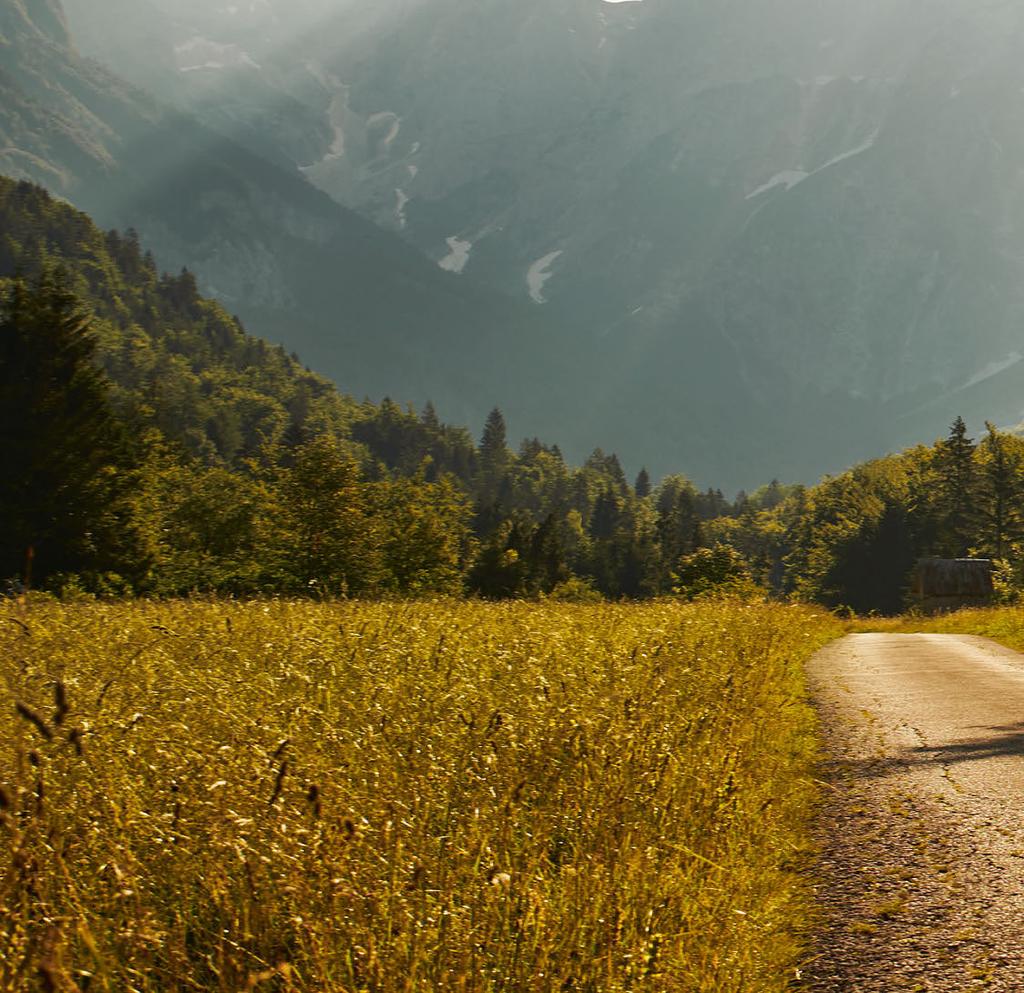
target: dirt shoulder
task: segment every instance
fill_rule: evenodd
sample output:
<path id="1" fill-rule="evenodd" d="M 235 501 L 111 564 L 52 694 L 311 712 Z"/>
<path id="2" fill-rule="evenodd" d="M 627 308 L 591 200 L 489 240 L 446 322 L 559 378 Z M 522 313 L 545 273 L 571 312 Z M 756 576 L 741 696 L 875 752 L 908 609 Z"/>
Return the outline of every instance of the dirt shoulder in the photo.
<path id="1" fill-rule="evenodd" d="M 815 894 L 823 920 L 812 959 L 804 969 L 803 988 L 810 991 L 1024 991 L 1024 657 L 983 639 L 940 635 L 853 635 L 830 646 L 816 657 L 809 672 L 828 748 L 822 774 L 826 799 L 818 827 L 820 850 Z"/>

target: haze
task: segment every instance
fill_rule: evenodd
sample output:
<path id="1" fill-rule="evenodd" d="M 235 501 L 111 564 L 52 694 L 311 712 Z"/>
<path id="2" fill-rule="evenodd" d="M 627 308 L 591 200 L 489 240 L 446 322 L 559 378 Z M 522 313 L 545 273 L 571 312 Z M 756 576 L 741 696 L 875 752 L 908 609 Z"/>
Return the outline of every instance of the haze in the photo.
<path id="1" fill-rule="evenodd" d="M 771 475 L 805 479 L 934 433 L 961 411 L 977 430 L 988 416 L 1008 425 L 1021 421 L 1022 210 L 1024 48 L 1021 5 L 960 0 L 782 0 L 715 3 L 500 0 L 404 0 L 381 4 L 303 2 L 209 7 L 203 3 L 67 0 L 73 30 L 83 51 L 355 210 L 427 257 L 462 287 L 494 289 L 525 308 L 534 335 L 552 351 L 542 363 L 548 388 L 499 377 L 496 396 L 477 400 L 468 386 L 482 375 L 455 355 L 415 378 L 353 377 L 351 359 L 320 333 L 301 335 L 303 358 L 353 391 L 441 401 L 457 417 L 479 423 L 490 400 L 500 403 L 517 434 L 559 435 L 574 456 L 604 444 L 660 471 L 684 465 L 700 479 L 751 486 Z M 250 280 L 260 290 L 226 300 L 267 333 L 258 297 L 275 285 L 263 275 Z M 224 294 L 231 281 L 220 276 L 205 285 Z"/>

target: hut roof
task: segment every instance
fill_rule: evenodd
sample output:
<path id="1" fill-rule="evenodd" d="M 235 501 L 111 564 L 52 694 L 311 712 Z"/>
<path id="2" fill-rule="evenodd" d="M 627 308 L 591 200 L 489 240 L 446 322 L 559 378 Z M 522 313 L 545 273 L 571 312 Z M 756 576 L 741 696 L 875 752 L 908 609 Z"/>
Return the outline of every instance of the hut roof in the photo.
<path id="1" fill-rule="evenodd" d="M 915 587 L 921 596 L 981 598 L 989 597 L 993 593 L 992 561 L 985 559 L 948 559 L 930 558 L 919 561 L 916 568 Z"/>

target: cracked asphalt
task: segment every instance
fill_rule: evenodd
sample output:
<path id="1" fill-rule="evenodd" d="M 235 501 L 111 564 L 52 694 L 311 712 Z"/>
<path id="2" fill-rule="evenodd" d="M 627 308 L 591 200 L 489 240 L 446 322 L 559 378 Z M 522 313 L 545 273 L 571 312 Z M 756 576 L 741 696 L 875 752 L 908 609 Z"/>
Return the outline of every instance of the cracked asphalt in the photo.
<path id="1" fill-rule="evenodd" d="M 821 651 L 810 664 L 810 681 L 828 747 L 821 773 L 825 804 L 819 821 L 816 890 L 820 921 L 812 956 L 803 968 L 801 989 L 834 993 L 849 991 L 1024 991 L 1024 656 L 985 639 L 965 636 L 862 634 L 849 636 Z"/>

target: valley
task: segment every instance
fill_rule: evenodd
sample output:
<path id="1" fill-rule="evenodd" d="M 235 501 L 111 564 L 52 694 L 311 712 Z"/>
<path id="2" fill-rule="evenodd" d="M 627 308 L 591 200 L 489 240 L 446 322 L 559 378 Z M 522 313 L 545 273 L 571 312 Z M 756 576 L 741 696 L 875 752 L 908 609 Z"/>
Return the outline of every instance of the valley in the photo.
<path id="1" fill-rule="evenodd" d="M 462 283 L 396 237 L 334 202 L 303 179 L 297 169 L 263 157 L 238 141 L 157 100 L 76 52 L 58 4 L 29 9 L 16 0 L 0 5 L 0 30 L 4 37 L 0 115 L 0 169 L 12 177 L 39 182 L 91 214 L 102 227 L 137 231 L 163 271 L 192 270 L 203 288 L 262 337 L 300 354 L 301 359 L 356 395 L 391 396 L 421 405 L 431 400 L 452 419 L 475 422 L 510 393 L 508 372 L 528 366 L 532 343 L 548 336 L 529 306 L 488 288 Z M 523 419 L 523 429 L 542 431 L 542 411 Z M 239 55 L 239 71 L 255 71 Z M 250 51 L 240 43 L 232 51 Z"/>
<path id="2" fill-rule="evenodd" d="M 1020 783 L 1024 594 L 1024 8 L 996 0 L 516 0 L 0 0 L 0 677 L 0 990 L 39 993 L 411 993 L 784 993 L 853 990 L 1015 991 L 1020 985 L 1021 832 L 1005 790 Z"/>
<path id="3" fill-rule="evenodd" d="M 961 386 L 1020 348 L 1020 185 L 1012 163 L 1022 156 L 1015 8 L 942 0 L 923 24 L 914 4 L 746 3 L 732 20 L 706 6 L 573 0 L 477 5 L 471 14 L 452 0 L 304 7 L 286 15 L 272 3 L 247 16 L 154 5 L 172 37 L 195 34 L 248 53 L 255 63 L 206 70 L 203 82 L 151 71 L 166 55 L 138 61 L 154 42 L 125 24 L 88 23 L 82 0 L 69 0 L 70 20 L 90 53 L 253 148 L 254 121 L 261 121 L 259 143 L 338 201 L 401 238 L 464 283 L 488 287 L 523 305 L 522 325 L 543 324 L 534 336 L 559 397 L 534 393 L 526 404 L 511 389 L 493 397 L 522 434 L 558 419 L 566 451 L 578 459 L 600 442 L 661 473 L 682 469 L 702 483 L 751 487 L 774 475 L 804 481 L 931 436 L 932 424 L 965 412 L 974 431 L 988 418 L 1008 428 L 1024 419 L 1014 388 L 998 376 L 989 381 L 982 410 L 965 409 Z M 458 407 L 433 385 L 430 397 L 452 416 L 479 421 L 486 411 L 472 398 Z M 330 376 L 336 367 L 313 330 L 311 359 Z M 268 120 L 261 111 L 272 92 L 295 111 Z M 378 393 L 376 382 L 349 379 L 343 386 Z M 502 344 L 491 339 L 483 350 L 503 364 Z M 294 120 L 306 120 L 304 148 L 295 140 Z"/>

